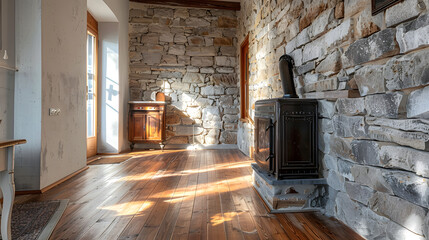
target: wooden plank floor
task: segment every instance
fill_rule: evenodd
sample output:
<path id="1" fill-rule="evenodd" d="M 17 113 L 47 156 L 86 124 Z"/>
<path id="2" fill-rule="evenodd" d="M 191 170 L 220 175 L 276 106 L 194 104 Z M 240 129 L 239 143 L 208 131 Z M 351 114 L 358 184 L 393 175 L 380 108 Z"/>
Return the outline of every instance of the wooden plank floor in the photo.
<path id="1" fill-rule="evenodd" d="M 51 240 L 66 239 L 215 239 L 295 239 L 301 240 L 314 239 L 363 239 L 354 232 L 334 219 L 328 218 L 318 213 L 269 214 L 251 185 L 251 175 L 250 160 L 237 150 L 204 150 L 196 151 L 179 150 L 175 151 L 153 151 L 132 153 L 133 158 L 120 164 L 98 165 L 91 165 L 90 169 L 76 176 L 43 194 L 17 197 L 17 202 L 40 201 L 62 199 L 70 199 L 70 203 L 59 223 L 52 234 Z"/>

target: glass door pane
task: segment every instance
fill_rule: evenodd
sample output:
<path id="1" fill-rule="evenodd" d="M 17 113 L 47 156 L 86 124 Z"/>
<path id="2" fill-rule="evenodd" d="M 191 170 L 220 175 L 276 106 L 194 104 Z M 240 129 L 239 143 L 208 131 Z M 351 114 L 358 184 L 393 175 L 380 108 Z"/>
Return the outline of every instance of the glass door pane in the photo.
<path id="1" fill-rule="evenodd" d="M 92 34 L 87 34 L 87 137 L 95 137 L 95 106 L 96 102 L 95 93 L 95 74 L 96 68 L 95 61 L 95 36 L 91 35 Z"/>

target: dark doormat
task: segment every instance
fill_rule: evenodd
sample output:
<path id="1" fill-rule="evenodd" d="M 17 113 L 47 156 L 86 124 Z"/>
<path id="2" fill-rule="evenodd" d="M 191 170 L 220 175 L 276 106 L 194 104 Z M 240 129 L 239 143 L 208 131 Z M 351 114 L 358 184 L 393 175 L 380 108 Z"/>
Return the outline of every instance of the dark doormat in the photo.
<path id="1" fill-rule="evenodd" d="M 12 239 L 17 240 L 48 240 L 54 229 L 64 212 L 68 204 L 69 200 L 58 200 L 54 201 L 34 202 L 20 204 L 13 205 L 11 228 L 12 234 Z"/>
<path id="2" fill-rule="evenodd" d="M 133 157 L 129 156 L 125 156 L 121 155 L 123 156 L 103 156 L 96 160 L 89 163 L 88 164 L 88 165 L 92 165 L 109 164 L 118 164 L 123 162 Z"/>

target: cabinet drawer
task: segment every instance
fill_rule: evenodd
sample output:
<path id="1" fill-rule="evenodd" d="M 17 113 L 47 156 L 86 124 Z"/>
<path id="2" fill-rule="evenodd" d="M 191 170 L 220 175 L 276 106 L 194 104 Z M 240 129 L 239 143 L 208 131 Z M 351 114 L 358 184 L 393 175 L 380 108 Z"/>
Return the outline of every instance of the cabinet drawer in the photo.
<path id="1" fill-rule="evenodd" d="M 162 106 L 150 106 L 136 105 L 132 105 L 131 110 L 144 111 L 160 111 L 164 110 L 164 107 Z"/>

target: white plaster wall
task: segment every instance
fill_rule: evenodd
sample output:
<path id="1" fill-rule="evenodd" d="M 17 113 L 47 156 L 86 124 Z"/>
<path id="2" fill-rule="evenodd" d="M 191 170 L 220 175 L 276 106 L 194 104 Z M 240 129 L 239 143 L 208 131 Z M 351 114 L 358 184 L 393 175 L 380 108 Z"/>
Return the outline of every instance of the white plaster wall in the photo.
<path id="1" fill-rule="evenodd" d="M 27 139 L 28 143 L 17 148 L 16 157 L 16 184 L 17 190 L 37 190 L 45 187 L 84 167 L 86 163 L 86 106 L 85 102 L 86 82 L 86 0 L 15 0 L 16 40 L 16 61 L 19 72 L 15 75 L 14 137 Z M 50 107 L 60 108 L 62 113 L 58 116 L 49 116 Z"/>
<path id="2" fill-rule="evenodd" d="M 120 113 L 119 100 L 119 57 L 118 47 L 119 41 L 119 23 L 105 23 L 101 22 L 98 26 L 99 34 L 99 78 L 98 85 L 99 93 L 98 104 L 99 108 L 98 130 L 99 134 L 98 141 L 98 152 L 103 153 L 115 153 L 119 152 L 119 136 L 118 134 Z"/>
<path id="3" fill-rule="evenodd" d="M 13 136 L 13 103 L 14 81 L 15 73 L 12 71 L 0 68 L 0 141 L 6 139 L 11 139 Z M 15 67 L 15 28 L 14 0 L 2 0 L 2 17 L 2 45 L 0 53 L 0 65 L 4 66 Z M 3 59 L 4 50 L 7 50 L 9 57 L 8 61 Z"/>
<path id="4" fill-rule="evenodd" d="M 40 189 L 40 160 L 41 138 L 41 93 L 42 77 L 41 48 L 42 44 L 41 29 L 41 6 L 42 0 L 15 0 L 15 18 L 16 26 L 15 30 L 16 48 L 16 65 L 19 70 L 15 75 L 14 114 L 14 138 L 20 139 L 21 138 L 27 139 L 27 144 L 16 147 L 15 167 L 16 190 L 31 190 Z"/>
<path id="5" fill-rule="evenodd" d="M 42 114 L 41 177 L 41 188 L 45 187 L 62 178 L 86 166 L 86 40 L 87 22 L 86 13 L 87 5 L 86 0 L 42 0 L 42 107 Z M 59 116 L 49 116 L 50 107 L 62 109 Z"/>
<path id="6" fill-rule="evenodd" d="M 116 26 L 106 23 L 99 23 L 100 46 L 104 37 L 113 43 L 116 35 L 118 57 L 117 55 L 118 79 L 117 83 L 118 99 L 117 98 L 118 108 L 112 107 L 118 112 L 117 124 L 115 120 L 107 120 L 115 125 L 109 126 L 107 121 L 104 123 L 107 125 L 100 124 L 100 137 L 104 134 L 113 136 L 117 134 L 117 145 L 113 146 L 99 141 L 99 148 L 100 152 L 117 153 L 129 149 L 127 130 L 128 98 L 129 100 L 128 87 L 128 75 L 129 71 L 128 60 L 128 17 L 129 3 L 128 1 L 104 0 L 105 2 L 115 15 L 118 20 Z M 105 115 L 100 118 L 109 118 L 108 112 L 105 110 Z M 100 54 L 99 56 L 103 59 L 105 52 Z M 100 72 L 109 71 L 109 69 L 101 69 Z"/>

